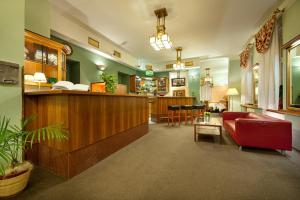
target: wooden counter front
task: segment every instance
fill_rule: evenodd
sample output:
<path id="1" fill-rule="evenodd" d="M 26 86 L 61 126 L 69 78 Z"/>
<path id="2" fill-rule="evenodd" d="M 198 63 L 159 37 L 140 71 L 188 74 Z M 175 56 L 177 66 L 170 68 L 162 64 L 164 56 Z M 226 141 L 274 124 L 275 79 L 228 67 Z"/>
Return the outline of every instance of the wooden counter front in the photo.
<path id="1" fill-rule="evenodd" d="M 68 178 L 73 176 L 83 171 L 97 162 L 142 136 L 148 132 L 148 98 L 143 96 L 102 94 L 89 92 L 65 91 L 48 91 L 44 92 L 34 92 L 26 93 L 24 97 L 24 110 L 25 118 L 36 114 L 37 118 L 28 128 L 34 128 L 53 124 L 62 123 L 69 133 L 69 139 L 64 142 L 56 142 L 52 141 L 44 144 L 35 145 L 34 151 L 29 154 L 29 157 L 36 163 L 52 170 L 58 174 Z"/>
<path id="2" fill-rule="evenodd" d="M 163 118 L 167 117 L 168 111 L 168 105 L 193 105 L 195 100 L 195 97 L 151 97 L 150 96 L 152 105 L 151 106 L 151 120 L 159 123 Z"/>

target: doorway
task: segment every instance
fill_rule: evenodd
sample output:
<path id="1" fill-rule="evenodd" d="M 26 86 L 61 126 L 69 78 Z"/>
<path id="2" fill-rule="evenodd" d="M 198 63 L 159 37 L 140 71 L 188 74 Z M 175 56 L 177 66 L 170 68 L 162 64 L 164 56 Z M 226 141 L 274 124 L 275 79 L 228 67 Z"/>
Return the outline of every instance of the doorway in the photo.
<path id="1" fill-rule="evenodd" d="M 127 90 L 126 93 L 128 93 L 129 85 L 129 79 L 130 75 L 120 72 L 118 72 L 118 84 L 121 84 L 126 86 L 127 87 L 126 90 Z"/>
<path id="2" fill-rule="evenodd" d="M 75 84 L 79 84 L 80 82 L 80 62 L 68 59 L 67 58 L 66 65 L 67 69 L 66 76 L 66 80 L 71 82 Z"/>

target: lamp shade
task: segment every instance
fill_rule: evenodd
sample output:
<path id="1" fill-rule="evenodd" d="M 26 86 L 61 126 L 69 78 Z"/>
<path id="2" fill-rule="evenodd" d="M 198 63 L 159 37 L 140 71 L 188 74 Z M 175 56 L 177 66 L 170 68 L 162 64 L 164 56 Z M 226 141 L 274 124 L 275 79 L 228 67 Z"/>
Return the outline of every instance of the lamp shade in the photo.
<path id="1" fill-rule="evenodd" d="M 234 96 L 239 95 L 239 94 L 236 88 L 229 88 L 226 93 L 226 95 L 230 96 Z"/>
<path id="2" fill-rule="evenodd" d="M 34 82 L 42 83 L 46 83 L 47 81 L 47 80 L 44 73 L 40 72 L 36 72 L 33 77 Z"/>

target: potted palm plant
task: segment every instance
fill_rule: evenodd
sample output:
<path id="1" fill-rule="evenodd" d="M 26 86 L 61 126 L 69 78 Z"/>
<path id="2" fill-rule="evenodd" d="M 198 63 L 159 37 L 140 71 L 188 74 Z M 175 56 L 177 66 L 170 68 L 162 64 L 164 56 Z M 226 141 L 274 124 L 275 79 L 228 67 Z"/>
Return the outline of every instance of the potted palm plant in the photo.
<path id="1" fill-rule="evenodd" d="M 102 72 L 100 76 L 101 82 L 102 80 L 105 84 L 105 88 L 106 92 L 113 93 L 115 92 L 116 86 L 116 81 L 114 76 L 107 74 L 104 72 L 103 73 Z"/>
<path id="2" fill-rule="evenodd" d="M 27 185 L 33 165 L 29 162 L 24 160 L 24 154 L 27 149 L 32 147 L 33 143 L 40 142 L 48 140 L 63 140 L 67 139 L 67 132 L 63 129 L 61 125 L 54 125 L 45 127 L 30 131 L 25 129 L 29 122 L 31 122 L 33 118 L 31 118 L 22 122 L 20 127 L 16 125 L 11 123 L 10 119 L 6 117 L 0 117 L 0 197 L 4 197 L 9 196 L 16 194 L 24 189 Z"/>

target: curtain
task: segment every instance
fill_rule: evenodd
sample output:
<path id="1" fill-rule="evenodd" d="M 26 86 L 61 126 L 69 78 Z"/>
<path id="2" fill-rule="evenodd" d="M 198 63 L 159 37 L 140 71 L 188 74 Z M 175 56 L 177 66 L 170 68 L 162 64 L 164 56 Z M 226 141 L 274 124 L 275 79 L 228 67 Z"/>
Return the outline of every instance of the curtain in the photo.
<path id="1" fill-rule="evenodd" d="M 247 46 L 245 50 L 244 49 L 240 55 L 240 67 L 245 68 L 249 67 L 248 66 L 249 54 L 249 47 Z"/>
<path id="2" fill-rule="evenodd" d="M 241 69 L 241 104 L 248 104 L 253 103 L 253 83 L 252 72 L 253 64 L 252 57 L 249 58 L 247 62 L 247 67 Z"/>
<path id="3" fill-rule="evenodd" d="M 265 53 L 269 48 L 272 41 L 272 35 L 277 21 L 275 20 L 277 19 L 276 15 L 277 11 L 275 11 L 272 16 L 264 25 L 260 30 L 255 36 L 255 40 L 256 48 L 257 52 L 261 53 Z"/>
<path id="4" fill-rule="evenodd" d="M 279 85 L 280 63 L 280 54 L 279 45 L 278 26 L 279 25 L 275 24 L 271 42 L 269 48 L 264 52 L 259 68 L 259 84 L 258 89 L 259 93 L 258 98 L 258 107 L 265 109 L 273 109 L 278 110 L 279 92 Z"/>

